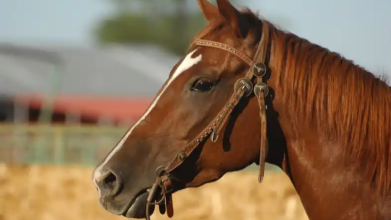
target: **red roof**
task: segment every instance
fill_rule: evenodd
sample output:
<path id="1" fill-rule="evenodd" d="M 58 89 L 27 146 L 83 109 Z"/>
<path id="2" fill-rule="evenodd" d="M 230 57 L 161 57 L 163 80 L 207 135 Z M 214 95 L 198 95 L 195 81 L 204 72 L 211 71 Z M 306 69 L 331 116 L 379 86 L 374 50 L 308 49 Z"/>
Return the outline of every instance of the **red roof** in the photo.
<path id="1" fill-rule="evenodd" d="M 106 117 L 116 121 L 134 121 L 139 119 L 147 109 L 153 98 L 136 98 L 100 97 L 72 96 L 56 96 L 54 102 L 54 111 L 72 114 L 75 113 L 86 115 L 93 117 Z M 44 98 L 42 95 L 28 95 L 26 96 L 21 96 L 14 98 L 17 103 L 30 106 L 30 108 L 41 108 Z"/>

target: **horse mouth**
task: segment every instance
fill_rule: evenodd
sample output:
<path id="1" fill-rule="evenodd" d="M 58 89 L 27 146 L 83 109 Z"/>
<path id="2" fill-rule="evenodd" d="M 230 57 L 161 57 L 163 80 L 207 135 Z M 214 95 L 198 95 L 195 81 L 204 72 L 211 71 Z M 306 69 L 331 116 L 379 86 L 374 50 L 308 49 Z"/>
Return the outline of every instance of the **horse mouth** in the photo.
<path id="1" fill-rule="evenodd" d="M 131 201 L 128 205 L 128 207 L 122 215 L 125 217 L 130 218 L 135 218 L 139 219 L 146 218 L 146 210 L 147 198 L 149 194 L 148 190 L 146 189 L 141 191 L 131 200 Z M 149 210 L 149 217 L 153 214 L 155 206 L 153 205 L 152 205 Z"/>

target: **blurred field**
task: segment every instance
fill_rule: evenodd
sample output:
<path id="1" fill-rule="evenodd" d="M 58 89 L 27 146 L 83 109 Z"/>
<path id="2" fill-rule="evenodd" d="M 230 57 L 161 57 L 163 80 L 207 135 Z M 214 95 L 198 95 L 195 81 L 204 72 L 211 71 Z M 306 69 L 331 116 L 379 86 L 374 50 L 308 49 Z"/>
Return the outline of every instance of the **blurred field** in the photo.
<path id="1" fill-rule="evenodd" d="M 64 166 L 25 166 L 21 165 L 13 166 L 0 164 L 0 220 L 113 220 L 126 218 L 113 215 L 107 212 L 99 205 L 96 192 L 90 180 L 92 169 L 87 168 Z M 293 186 L 285 175 L 281 173 L 267 173 L 263 184 L 258 183 L 256 173 L 233 173 L 227 175 L 217 182 L 205 185 L 197 189 L 188 189 L 174 194 L 174 215 L 173 220 L 223 220 L 251 220 L 255 219 L 270 220 L 304 220 L 308 219 Z M 151 218 L 156 220 L 169 219 L 165 216 L 161 216 L 157 210 Z"/>

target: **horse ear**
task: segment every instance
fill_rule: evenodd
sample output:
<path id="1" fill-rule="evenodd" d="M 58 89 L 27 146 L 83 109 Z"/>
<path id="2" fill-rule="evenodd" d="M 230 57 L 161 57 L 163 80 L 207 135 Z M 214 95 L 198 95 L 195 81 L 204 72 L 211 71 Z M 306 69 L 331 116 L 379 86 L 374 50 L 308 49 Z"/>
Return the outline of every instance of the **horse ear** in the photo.
<path id="1" fill-rule="evenodd" d="M 197 0 L 200 8 L 204 15 L 207 20 L 210 21 L 216 17 L 219 16 L 219 11 L 217 7 L 212 4 L 207 0 Z"/>
<path id="2" fill-rule="evenodd" d="M 216 0 L 218 7 L 219 12 L 225 19 L 232 28 L 238 38 L 245 38 L 249 30 L 249 26 L 248 24 L 243 17 L 239 12 L 229 1 L 230 0 Z"/>

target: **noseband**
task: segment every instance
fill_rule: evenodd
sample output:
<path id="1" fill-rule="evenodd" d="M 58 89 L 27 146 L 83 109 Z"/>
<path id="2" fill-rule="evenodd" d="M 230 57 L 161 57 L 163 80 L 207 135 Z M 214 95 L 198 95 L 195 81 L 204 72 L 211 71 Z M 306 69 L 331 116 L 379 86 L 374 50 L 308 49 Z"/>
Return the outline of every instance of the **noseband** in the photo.
<path id="1" fill-rule="evenodd" d="M 176 168 L 182 164 L 188 157 L 199 145 L 202 141 L 210 135 L 212 143 L 218 140 L 220 131 L 235 107 L 243 97 L 247 97 L 254 93 L 257 98 L 260 110 L 261 127 L 260 144 L 260 155 L 259 164 L 260 168 L 258 181 L 261 183 L 264 177 L 265 161 L 267 149 L 266 116 L 266 109 L 265 98 L 268 94 L 269 90 L 267 85 L 262 81 L 267 71 L 265 63 L 269 39 L 269 25 L 264 21 L 262 21 L 263 25 L 262 35 L 255 55 L 253 60 L 242 52 L 228 45 L 213 41 L 198 39 L 194 41 L 195 46 L 210 47 L 220 49 L 228 52 L 236 56 L 248 64 L 251 67 L 244 77 L 237 80 L 234 86 L 234 92 L 227 103 L 210 124 L 194 139 L 180 152 L 179 152 L 167 166 L 158 168 L 156 172 L 157 177 L 155 182 L 150 190 L 147 200 L 146 211 L 146 219 L 149 220 L 149 206 L 158 204 L 162 215 L 166 210 L 168 217 L 173 217 L 173 212 L 172 194 L 173 189 L 169 174 Z M 155 195 L 160 187 L 161 194 L 158 202 Z M 252 84 L 254 76 L 256 80 L 256 86 Z"/>

